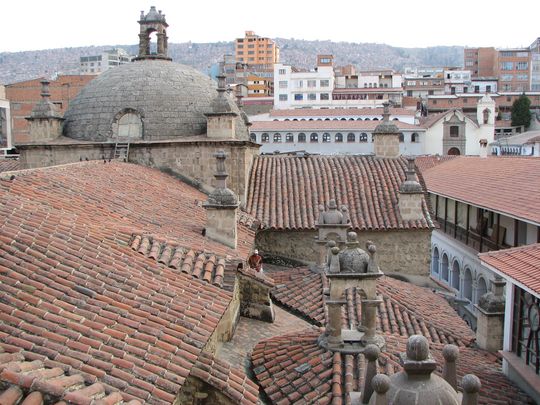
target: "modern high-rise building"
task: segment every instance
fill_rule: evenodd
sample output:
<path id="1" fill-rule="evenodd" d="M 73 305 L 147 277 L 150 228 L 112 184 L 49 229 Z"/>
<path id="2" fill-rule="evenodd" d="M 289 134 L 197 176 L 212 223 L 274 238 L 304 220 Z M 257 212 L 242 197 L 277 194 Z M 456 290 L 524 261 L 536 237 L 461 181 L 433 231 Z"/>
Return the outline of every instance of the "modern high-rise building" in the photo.
<path id="1" fill-rule="evenodd" d="M 104 71 L 122 64 L 130 63 L 132 58 L 124 49 L 114 49 L 103 52 L 99 55 L 89 56 L 80 56 L 80 74 L 98 74 Z"/>
<path id="2" fill-rule="evenodd" d="M 258 36 L 252 31 L 245 31 L 245 38 L 237 38 L 235 41 L 235 54 L 237 62 L 245 63 L 252 65 L 272 65 L 279 62 L 279 49 L 275 42 L 272 39 Z"/>

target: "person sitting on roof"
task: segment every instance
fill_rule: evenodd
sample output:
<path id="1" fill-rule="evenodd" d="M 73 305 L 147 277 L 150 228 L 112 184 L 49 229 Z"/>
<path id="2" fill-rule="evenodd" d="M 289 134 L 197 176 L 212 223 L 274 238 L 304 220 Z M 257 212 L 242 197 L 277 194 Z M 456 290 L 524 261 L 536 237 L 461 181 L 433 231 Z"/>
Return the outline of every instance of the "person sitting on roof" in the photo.
<path id="1" fill-rule="evenodd" d="M 253 254 L 249 257 L 248 262 L 250 268 L 255 270 L 259 272 L 262 272 L 262 256 L 259 255 L 258 250 L 254 250 Z"/>

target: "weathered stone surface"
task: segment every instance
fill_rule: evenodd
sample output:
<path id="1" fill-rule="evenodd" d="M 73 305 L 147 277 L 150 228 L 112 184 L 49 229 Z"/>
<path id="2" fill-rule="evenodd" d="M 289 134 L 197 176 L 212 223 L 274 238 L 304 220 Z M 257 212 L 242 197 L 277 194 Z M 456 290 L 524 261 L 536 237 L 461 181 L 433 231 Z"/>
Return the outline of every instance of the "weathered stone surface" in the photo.
<path id="1" fill-rule="evenodd" d="M 371 240 L 377 247 L 377 261 L 381 271 L 385 273 L 399 273 L 407 275 L 428 275 L 430 263 L 430 230 L 397 230 L 395 231 L 358 231 L 358 240 Z M 264 256 L 269 255 L 279 256 L 311 264 L 316 262 L 319 254 L 314 240 L 317 231 L 283 231 L 265 230 L 258 233 L 256 239 L 256 246 Z"/>
<path id="2" fill-rule="evenodd" d="M 75 139 L 99 141 L 107 140 L 113 136 L 113 125 L 123 113 L 129 111 L 134 112 L 141 118 L 143 127 L 143 139 L 148 140 L 171 139 L 206 134 L 207 126 L 206 113 L 212 113 L 212 103 L 217 94 L 214 81 L 190 67 L 163 60 L 142 60 L 105 71 L 86 86 L 71 103 L 65 114 L 64 135 Z M 235 120 L 235 133 L 237 139 L 248 139 L 248 132 L 237 107 L 231 102 L 233 112 L 238 114 Z"/>

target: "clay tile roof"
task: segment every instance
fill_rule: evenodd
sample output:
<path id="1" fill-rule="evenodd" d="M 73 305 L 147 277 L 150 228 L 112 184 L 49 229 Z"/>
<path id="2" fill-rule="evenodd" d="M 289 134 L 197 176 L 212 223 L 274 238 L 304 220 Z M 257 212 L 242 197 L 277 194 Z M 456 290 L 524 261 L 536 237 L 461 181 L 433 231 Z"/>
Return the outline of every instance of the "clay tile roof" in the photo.
<path id="1" fill-rule="evenodd" d="M 502 275 L 513 280 L 515 283 L 520 284 L 540 295 L 540 243 L 492 252 L 482 253 L 479 256 L 482 262 L 493 268 Z"/>
<path id="2" fill-rule="evenodd" d="M 378 308 L 377 327 L 379 331 L 406 337 L 416 334 L 422 334 L 434 343 L 451 343 L 460 346 L 470 346 L 475 340 L 475 335 L 465 322 L 458 316 L 448 303 L 445 298 L 432 292 L 428 289 L 388 277 L 383 277 L 376 287 L 383 300 Z M 276 286 L 271 292 L 274 301 L 305 318 L 314 325 L 323 326 L 326 322 L 326 317 L 323 291 L 329 285 L 323 274 L 313 272 L 305 268 L 296 268 L 267 273 L 275 280 Z M 351 289 L 347 291 L 346 297 L 347 303 L 344 310 L 343 319 L 344 327 L 350 325 L 357 325 L 361 315 L 360 297 L 356 291 Z"/>
<path id="3" fill-rule="evenodd" d="M 227 363 L 214 357 L 207 353 L 202 353 L 197 360 L 191 374 L 203 381 L 217 388 L 223 394 L 236 403 L 244 405 L 258 404 L 259 390 L 258 386 L 246 376 L 244 372 L 232 367 Z"/>
<path id="4" fill-rule="evenodd" d="M 63 404 L 73 405 L 102 404 L 112 404 L 141 405 L 140 401 L 136 400 L 124 401 L 121 394 L 108 385 L 96 382 L 92 379 L 85 378 L 81 373 L 66 375 L 62 368 L 48 366 L 41 360 L 27 361 L 21 353 L 6 353 L 0 347 L 0 405 L 33 404 L 54 404 L 61 400 Z"/>
<path id="5" fill-rule="evenodd" d="M 338 205 L 348 205 L 352 228 L 362 230 L 381 230 L 418 228 L 427 229 L 434 227 L 424 199 L 423 203 L 424 219 L 416 221 L 402 220 L 398 208 L 399 185 L 405 180 L 406 158 L 377 158 L 373 156 L 311 156 L 307 157 L 285 156 L 258 156 L 252 166 L 248 188 L 246 210 L 261 221 L 264 227 L 281 230 L 314 229 L 319 213 L 319 204 L 327 204 L 330 199 L 335 199 Z"/>
<path id="6" fill-rule="evenodd" d="M 19 172 L 14 179 L 0 177 L 0 333 L 0 346 L 8 353 L 21 353 L 26 360 L 38 360 L 51 367 L 58 367 L 68 374 L 81 374 L 86 380 L 100 383 L 120 392 L 124 401 L 135 399 L 160 404 L 172 403 L 231 302 L 233 294 L 204 280 L 208 269 L 215 282 L 220 271 L 220 257 L 243 255 L 252 246 L 253 238 L 241 230 L 238 240 L 246 242 L 246 246 L 234 251 L 202 236 L 200 232 L 205 222 L 205 212 L 199 203 L 204 196 L 193 188 L 153 169 L 122 163 L 89 162 L 59 167 Z M 191 262 L 188 273 L 163 264 L 165 250 L 148 239 L 148 250 L 142 254 L 132 249 L 134 227 L 160 235 L 159 240 L 170 237 L 188 247 Z M 207 266 L 215 256 L 212 270 Z M 204 260 L 199 256 L 206 251 Z"/>
<path id="7" fill-rule="evenodd" d="M 540 199 L 537 194 L 540 189 L 540 159 L 529 157 L 500 157 L 490 156 L 485 158 L 466 156 L 460 156 L 428 169 L 422 174 L 429 192 L 437 194 L 490 210 L 498 212 L 524 220 L 540 224 Z"/>
<path id="8" fill-rule="evenodd" d="M 224 287 L 225 274 L 225 270 L 227 263 L 226 259 L 210 253 L 195 251 L 190 249 L 154 236 L 145 234 L 133 234 L 130 243 L 130 247 L 137 252 L 175 270 L 180 271 L 200 280 L 214 285 L 220 287 Z M 232 289 L 232 283 L 227 286 Z"/>
<path id="9" fill-rule="evenodd" d="M 0 173 L 5 172 L 12 171 L 16 171 L 20 169 L 20 165 L 18 160 L 10 159 L 0 159 Z"/>
<path id="10" fill-rule="evenodd" d="M 312 121 L 257 121 L 253 122 L 250 131 L 304 131 L 329 130 L 354 131 L 366 131 L 370 132 L 374 130 L 381 121 L 373 120 L 368 121 L 336 120 L 316 120 Z M 391 121 L 397 126 L 399 130 L 424 130 L 424 128 L 411 124 L 400 121 Z"/>
<path id="11" fill-rule="evenodd" d="M 317 340 L 322 330 L 312 329 L 303 332 L 270 338 L 259 342 L 254 348 L 252 354 L 252 366 L 255 377 L 270 400 L 272 404 L 327 404 L 338 405 L 351 403 L 351 393 L 358 393 L 363 388 L 366 362 L 362 354 L 349 354 L 333 353 L 320 347 Z M 516 404 L 531 404 L 530 398 L 504 376 L 502 372 L 500 359 L 495 355 L 479 349 L 462 347 L 459 355 L 462 360 L 457 362 L 458 385 L 465 374 L 473 373 L 479 377 L 482 383 L 479 398 L 479 404 L 509 403 Z M 391 375 L 401 370 L 398 354 L 406 351 L 406 337 L 385 334 L 386 348 L 378 359 L 379 372 Z M 441 375 L 443 362 L 442 351 L 444 345 L 437 343 L 430 343 L 431 353 L 438 363 L 437 373 Z"/>
<path id="12" fill-rule="evenodd" d="M 449 160 L 456 158 L 458 156 L 449 155 L 445 156 L 435 155 L 426 155 L 424 156 L 417 156 L 415 159 L 415 164 L 418 170 L 422 173 L 431 168 L 441 163 L 443 163 Z"/>
<path id="13" fill-rule="evenodd" d="M 316 117 L 333 116 L 348 116 L 371 115 L 378 115 L 382 116 L 383 112 L 383 108 L 343 108 L 321 109 L 301 108 L 303 109 L 283 109 L 277 110 L 275 109 L 271 110 L 269 115 L 272 117 L 287 117 L 310 116 Z M 415 110 L 402 108 L 392 108 L 390 112 L 392 116 L 399 115 L 415 116 Z"/>
<path id="14" fill-rule="evenodd" d="M 540 135 L 529 139 L 526 143 L 527 144 L 532 144 L 540 142 Z"/>

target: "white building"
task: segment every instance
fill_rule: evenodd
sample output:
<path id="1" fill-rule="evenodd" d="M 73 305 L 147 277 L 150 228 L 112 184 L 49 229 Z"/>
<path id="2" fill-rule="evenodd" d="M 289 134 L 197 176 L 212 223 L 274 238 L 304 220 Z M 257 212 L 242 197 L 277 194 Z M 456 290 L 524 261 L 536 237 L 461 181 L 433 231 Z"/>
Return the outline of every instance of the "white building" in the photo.
<path id="1" fill-rule="evenodd" d="M 103 52 L 99 55 L 89 56 L 80 56 L 80 74 L 98 74 L 104 71 L 122 64 L 130 63 L 132 58 L 125 50 L 119 48 Z"/>
<path id="2" fill-rule="evenodd" d="M 484 140 L 490 143 L 494 141 L 495 123 L 495 103 L 489 95 L 484 95 L 477 103 L 477 113 L 474 119 L 463 113 L 461 109 L 450 110 L 429 116 L 421 123 L 427 130 L 425 150 L 425 154 L 442 155 L 480 155 L 480 141 Z"/>
<path id="3" fill-rule="evenodd" d="M 315 69 L 308 71 L 301 71 L 296 69 L 291 66 L 279 63 L 274 64 L 274 108 L 281 109 L 315 107 L 330 107 L 332 104 L 332 93 L 334 86 L 333 57 L 329 55 L 319 55 L 317 61 L 317 65 Z"/>
<path id="4" fill-rule="evenodd" d="M 490 144 L 491 153 L 495 155 L 510 155 L 531 156 L 540 157 L 540 131 L 529 131 L 511 136 L 503 136 Z"/>
<path id="5" fill-rule="evenodd" d="M 0 85 L 0 150 L 7 150 L 12 148 L 11 129 L 10 101 L 6 99 L 5 86 Z"/>
<path id="6" fill-rule="evenodd" d="M 471 72 L 468 70 L 444 70 L 445 94 L 468 93 L 471 86 Z"/>
<path id="7" fill-rule="evenodd" d="M 443 158 L 431 157 L 417 158 L 417 165 L 421 170 L 431 201 L 431 206 L 440 227 L 432 232 L 432 254 L 431 277 L 454 293 L 459 306 L 459 313 L 474 328 L 476 324 L 477 308 L 480 298 L 489 290 L 490 282 L 495 280 L 495 274 L 480 262 L 479 253 L 533 244 L 540 241 L 540 199 L 538 195 L 540 188 L 540 160 L 520 157 L 499 157 L 489 156 L 484 158 L 478 157 L 463 157 Z"/>

